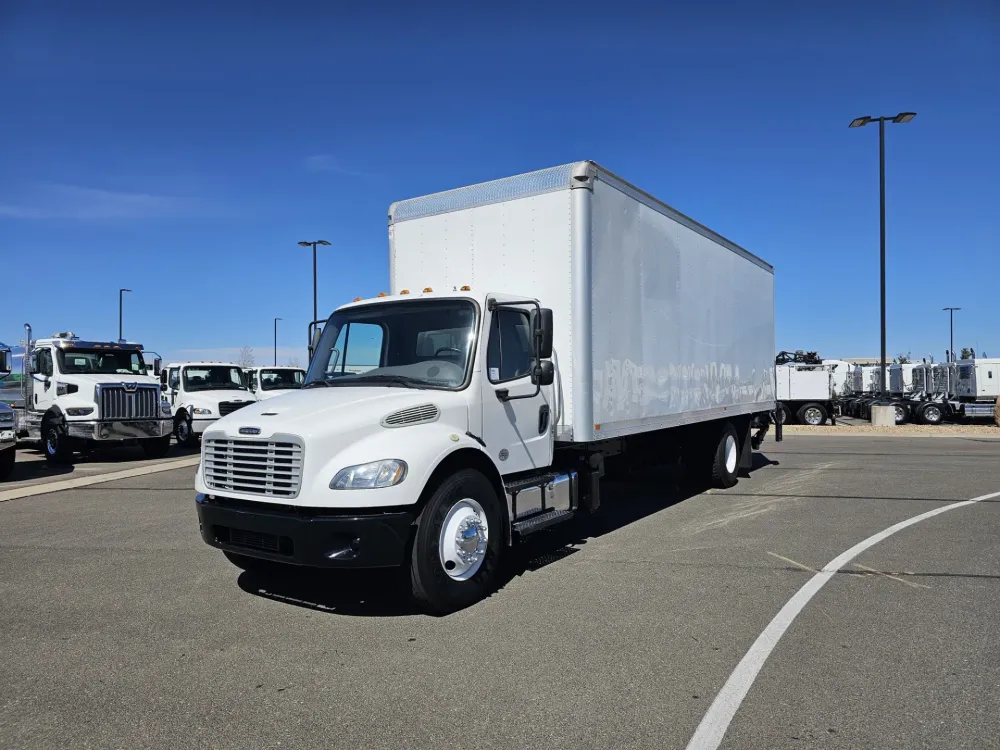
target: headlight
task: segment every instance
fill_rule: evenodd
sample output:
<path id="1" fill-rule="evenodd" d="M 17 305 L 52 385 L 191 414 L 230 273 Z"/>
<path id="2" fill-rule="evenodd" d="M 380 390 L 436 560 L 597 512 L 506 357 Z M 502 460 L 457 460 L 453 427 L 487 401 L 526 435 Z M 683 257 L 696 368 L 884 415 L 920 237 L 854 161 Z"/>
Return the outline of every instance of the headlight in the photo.
<path id="1" fill-rule="evenodd" d="M 357 489 L 390 487 L 399 484 L 406 477 L 407 467 L 405 462 L 395 459 L 388 459 L 369 463 L 347 467 L 338 472 L 329 485 L 331 489 Z"/>
<path id="2" fill-rule="evenodd" d="M 212 410 L 208 408 L 193 407 L 191 410 L 193 415 L 212 415 Z"/>
<path id="3" fill-rule="evenodd" d="M 90 414 L 94 412 L 94 407 L 79 407 L 77 408 L 70 408 L 66 409 L 66 415 L 74 417 L 85 416 Z"/>
<path id="4" fill-rule="evenodd" d="M 161 413 L 170 415 L 171 411 L 171 404 L 167 401 L 161 401 L 160 403 Z"/>

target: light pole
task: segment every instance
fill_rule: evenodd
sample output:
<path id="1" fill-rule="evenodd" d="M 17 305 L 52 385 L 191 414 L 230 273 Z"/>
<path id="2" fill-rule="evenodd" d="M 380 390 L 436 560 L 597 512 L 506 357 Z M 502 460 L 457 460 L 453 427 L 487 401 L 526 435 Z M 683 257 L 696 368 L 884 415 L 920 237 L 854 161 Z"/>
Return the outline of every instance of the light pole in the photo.
<path id="1" fill-rule="evenodd" d="M 316 249 L 317 245 L 330 246 L 330 242 L 323 240 L 316 241 L 301 241 L 297 243 L 304 247 L 312 247 L 313 275 L 313 321 L 318 320 L 317 297 L 317 253 Z"/>
<path id="2" fill-rule="evenodd" d="M 950 362 L 954 360 L 954 351 L 953 328 L 953 312 L 962 308 L 957 307 L 947 307 L 942 310 L 945 311 L 949 311 L 950 317 L 950 344 L 948 360 Z"/>
<path id="3" fill-rule="evenodd" d="M 886 284 L 885 261 L 885 164 L 884 143 L 885 123 L 889 121 L 899 124 L 910 122 L 917 114 L 912 112 L 903 112 L 893 116 L 887 116 L 877 117 L 865 116 L 853 119 L 848 127 L 853 128 L 861 127 L 873 122 L 879 122 L 879 159 L 880 181 L 880 263 L 881 313 L 881 398 L 886 401 L 888 397 L 888 386 L 885 375 L 886 367 L 886 295 L 885 290 Z"/>
<path id="4" fill-rule="evenodd" d="M 118 340 L 120 344 L 124 341 L 122 332 L 123 328 L 122 323 L 123 313 L 122 315 L 123 307 L 123 293 L 126 292 L 132 293 L 130 292 L 133 290 L 121 288 L 119 291 L 119 335 Z"/>
<path id="5" fill-rule="evenodd" d="M 274 366 L 278 365 L 277 364 L 277 322 L 284 319 L 277 317 L 274 320 Z"/>

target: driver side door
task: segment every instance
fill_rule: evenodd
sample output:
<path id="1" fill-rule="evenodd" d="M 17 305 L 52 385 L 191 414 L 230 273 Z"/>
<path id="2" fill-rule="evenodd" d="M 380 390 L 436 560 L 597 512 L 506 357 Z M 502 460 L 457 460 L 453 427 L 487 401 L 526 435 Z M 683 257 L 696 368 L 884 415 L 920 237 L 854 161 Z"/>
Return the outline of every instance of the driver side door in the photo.
<path id="1" fill-rule="evenodd" d="M 33 380 L 32 387 L 32 408 L 42 412 L 46 411 L 55 403 L 57 389 L 51 349 L 38 349 L 34 355 L 35 365 L 31 376 Z"/>
<path id="2" fill-rule="evenodd" d="M 533 360 L 529 308 L 498 308 L 492 312 L 487 340 L 484 375 L 481 379 L 483 418 L 483 441 L 504 475 L 550 466 L 552 460 L 553 442 L 552 386 L 536 387 L 530 376 Z"/>

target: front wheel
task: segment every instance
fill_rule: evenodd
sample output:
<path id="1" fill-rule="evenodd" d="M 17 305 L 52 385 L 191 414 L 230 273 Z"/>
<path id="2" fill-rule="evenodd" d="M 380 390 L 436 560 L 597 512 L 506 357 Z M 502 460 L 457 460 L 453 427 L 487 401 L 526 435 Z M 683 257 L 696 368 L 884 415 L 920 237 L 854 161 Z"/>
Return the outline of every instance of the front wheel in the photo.
<path id="1" fill-rule="evenodd" d="M 156 459 L 163 458 L 167 455 L 170 446 L 171 436 L 167 435 L 159 438 L 144 439 L 141 443 L 146 458 L 151 459 Z"/>
<path id="2" fill-rule="evenodd" d="M 174 431 L 178 444 L 184 447 L 191 448 L 197 445 L 198 436 L 193 429 L 191 421 L 184 413 L 178 415 L 175 421 L 175 426 Z"/>
<path id="3" fill-rule="evenodd" d="M 43 427 L 43 450 L 46 460 L 51 464 L 61 465 L 70 463 L 72 459 L 72 449 L 65 425 L 61 421 L 49 420 Z"/>
<path id="4" fill-rule="evenodd" d="M 731 424 L 727 422 L 718 437 L 711 466 L 710 479 L 712 486 L 723 489 L 730 488 L 738 482 L 739 457 L 739 441 L 735 430 Z"/>
<path id="5" fill-rule="evenodd" d="M 468 469 L 460 471 L 442 482 L 432 495 L 419 516 L 411 555 L 410 580 L 413 596 L 419 606 L 432 614 L 446 614 L 470 605 L 491 593 L 496 581 L 504 548 L 500 500 L 490 481 L 478 471 Z"/>
<path id="6" fill-rule="evenodd" d="M 12 446 L 8 449 L 0 452 L 0 482 L 9 478 L 13 472 L 15 461 L 16 449 Z"/>

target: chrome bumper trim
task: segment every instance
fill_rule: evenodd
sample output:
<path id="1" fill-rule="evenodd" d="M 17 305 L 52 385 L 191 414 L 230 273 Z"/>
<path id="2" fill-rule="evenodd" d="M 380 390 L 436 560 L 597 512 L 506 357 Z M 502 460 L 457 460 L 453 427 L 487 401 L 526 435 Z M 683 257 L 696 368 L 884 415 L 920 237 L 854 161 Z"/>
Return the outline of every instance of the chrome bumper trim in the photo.
<path id="1" fill-rule="evenodd" d="M 171 434 L 173 427 L 172 419 L 160 420 L 138 420 L 123 422 L 119 421 L 101 422 L 66 422 L 68 436 L 75 438 L 100 441 L 150 438 L 163 437 Z"/>

